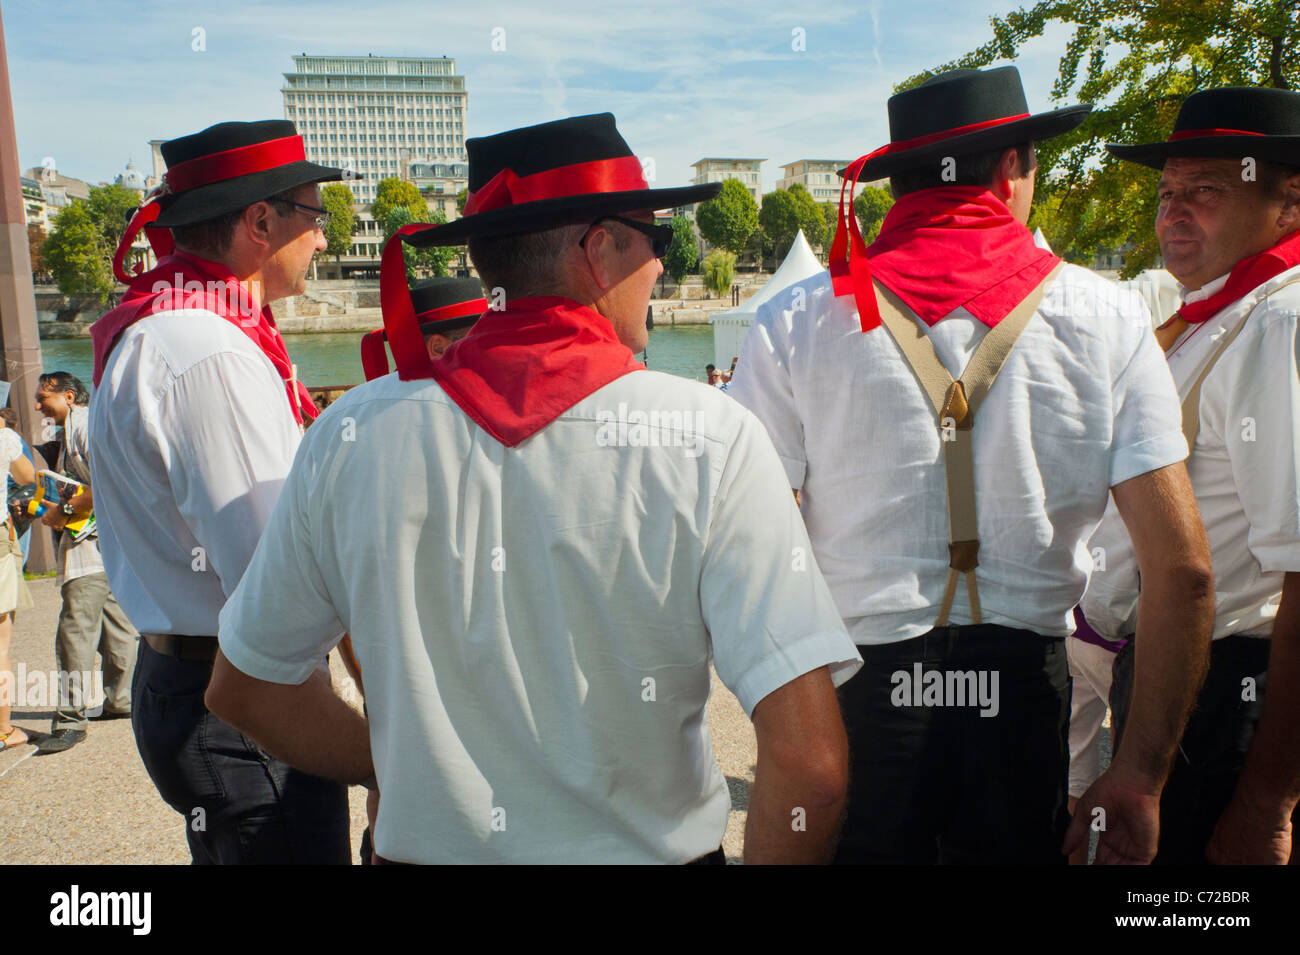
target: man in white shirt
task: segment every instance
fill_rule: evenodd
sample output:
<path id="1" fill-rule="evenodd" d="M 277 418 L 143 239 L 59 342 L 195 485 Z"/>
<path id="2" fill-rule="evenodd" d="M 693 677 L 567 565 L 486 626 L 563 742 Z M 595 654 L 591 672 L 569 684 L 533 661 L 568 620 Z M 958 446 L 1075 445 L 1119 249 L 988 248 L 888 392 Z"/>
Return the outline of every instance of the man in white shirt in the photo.
<path id="1" fill-rule="evenodd" d="M 1185 100 L 1168 143 L 1108 147 L 1118 157 L 1162 170 L 1155 228 L 1166 267 L 1181 284 L 1182 306 L 1157 332 L 1183 404 L 1183 424 L 1192 452 L 1187 466 L 1212 551 L 1215 597 L 1210 671 L 1184 736 L 1161 807 L 1160 863 L 1285 863 L 1292 854 L 1292 830 L 1300 787 L 1300 749 L 1293 738 L 1300 715 L 1300 446 L 1300 381 L 1296 361 L 1300 309 L 1300 94 L 1279 89 L 1229 88 L 1198 92 Z M 1095 575 L 1082 606 L 1089 623 L 1105 637 L 1124 637 L 1134 632 L 1140 592 L 1144 598 L 1149 580 L 1139 579 L 1126 529 L 1109 514 L 1091 543 L 1107 567 Z M 1128 732 L 1133 648 L 1130 644 L 1116 659 L 1111 697 L 1118 730 Z M 1137 652 L 1147 638 L 1138 624 Z"/>
<path id="2" fill-rule="evenodd" d="M 40 751 L 44 754 L 63 751 L 86 739 L 87 709 L 92 688 L 87 679 L 94 669 L 96 651 L 101 655 L 105 696 L 101 712 L 107 719 L 131 715 L 131 687 L 138 634 L 112 592 L 105 571 L 96 530 L 94 496 L 88 459 L 88 391 L 77 377 L 61 371 L 41 375 L 35 397 L 36 409 L 63 431 L 48 457 L 59 473 L 83 485 L 74 494 L 70 488 L 60 488 L 64 501 L 48 508 L 41 522 L 58 533 L 58 580 L 62 604 L 56 636 L 56 659 L 60 673 L 60 693 L 50 737 L 42 741 Z"/>
<path id="3" fill-rule="evenodd" d="M 267 303 L 302 292 L 312 256 L 325 246 L 317 182 L 341 178 L 342 171 L 309 163 L 291 122 L 274 121 L 225 123 L 161 146 L 168 168 L 161 194 L 139 210 L 114 259 L 116 273 L 129 286 L 121 304 L 93 326 L 96 389 L 91 405 L 91 460 L 106 570 L 116 595 L 142 634 L 133 690 L 133 725 L 142 759 L 165 801 L 183 816 L 194 863 L 349 863 L 347 790 L 338 783 L 307 775 L 279 761 L 204 709 L 203 697 L 217 650 L 218 613 L 239 582 L 278 497 L 300 440 L 300 423 L 316 410 L 294 372 Z M 159 256 L 157 267 L 133 278 L 123 270 L 123 257 L 142 226 Z"/>
<path id="4" fill-rule="evenodd" d="M 1064 641 L 1092 566 L 1085 545 L 1111 491 L 1140 543 L 1144 578 L 1152 582 L 1145 620 L 1177 620 L 1192 650 L 1208 636 L 1208 555 L 1187 484 L 1175 397 L 1140 300 L 1038 247 L 1025 227 L 1035 184 L 1033 142 L 1077 127 L 1087 106 L 1029 116 L 1017 71 L 1009 68 L 945 73 L 889 99 L 892 143 L 852 164 L 846 180 L 890 177 L 897 200 L 870 250 L 851 232 L 851 208 L 845 200 L 829 273 L 795 285 L 760 308 L 729 393 L 764 421 L 801 503 L 818 562 L 864 660 L 863 672 L 839 691 L 853 757 L 854 784 L 839 861 L 888 863 L 1062 863 L 1067 824 L 1069 679 Z M 1067 843 L 1084 841 L 1096 807 L 1105 811 L 1099 860 L 1147 862 L 1155 852 L 1158 796 L 1199 675 L 1195 653 L 1156 633 L 1142 653 L 1140 729 L 1080 801 Z"/>
<path id="5" fill-rule="evenodd" d="M 713 755 L 706 711 L 711 661 L 756 724 L 758 763 L 746 830 L 745 861 L 824 862 L 834 849 L 846 784 L 847 754 L 833 689 L 860 665 L 819 574 L 769 440 L 754 417 L 703 385 L 645 370 L 632 356 L 646 345 L 645 313 L 672 229 L 653 225 L 653 210 L 711 198 L 718 185 L 652 190 L 609 114 L 576 117 L 468 141 L 470 192 L 463 219 L 442 227 L 410 227 L 385 249 L 381 282 L 386 331 L 398 372 L 360 386 L 333 404 L 308 434 L 266 534 L 221 619 L 221 652 L 208 693 L 208 705 L 285 759 L 312 772 L 379 787 L 374 844 L 378 862 L 718 862 L 731 800 Z M 437 361 L 430 361 L 404 284 L 402 238 L 417 244 L 468 242 L 471 259 L 500 310 L 490 310 Z M 311 665 L 348 631 L 364 674 L 369 724 L 338 699 Z"/>

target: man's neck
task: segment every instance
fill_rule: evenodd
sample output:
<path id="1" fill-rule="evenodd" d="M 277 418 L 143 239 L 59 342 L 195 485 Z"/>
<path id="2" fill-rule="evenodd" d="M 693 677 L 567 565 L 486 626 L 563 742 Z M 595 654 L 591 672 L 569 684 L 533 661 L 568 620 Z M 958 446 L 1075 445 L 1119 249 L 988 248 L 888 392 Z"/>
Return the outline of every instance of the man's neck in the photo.
<path id="1" fill-rule="evenodd" d="M 263 298 L 264 281 L 260 265 L 251 268 L 245 264 L 177 247 L 177 252 L 213 264 L 228 272 L 235 277 L 242 290 L 240 305 L 247 304 L 251 314 L 257 314 L 271 300 Z"/>

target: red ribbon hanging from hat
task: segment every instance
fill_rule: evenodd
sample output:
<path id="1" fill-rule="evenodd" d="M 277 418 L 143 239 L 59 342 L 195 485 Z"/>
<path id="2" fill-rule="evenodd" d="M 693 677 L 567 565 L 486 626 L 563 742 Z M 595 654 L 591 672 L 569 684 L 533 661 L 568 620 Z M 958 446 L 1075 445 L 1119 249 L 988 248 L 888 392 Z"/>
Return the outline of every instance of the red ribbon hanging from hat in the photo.
<path id="1" fill-rule="evenodd" d="M 363 338 L 361 344 L 361 359 L 366 380 L 370 381 L 388 374 L 389 370 L 385 342 L 385 329 L 381 328 L 367 333 Z M 488 305 L 486 298 L 479 298 L 424 311 L 416 315 L 416 321 L 418 325 L 434 322 L 446 321 L 458 318 L 477 317 L 487 311 Z"/>
<path id="2" fill-rule="evenodd" d="M 156 256 L 160 259 L 173 251 L 174 246 L 169 229 L 148 227 L 161 214 L 160 197 L 174 195 L 199 187 L 305 160 L 305 149 L 301 135 L 294 135 L 204 155 L 173 166 L 164 174 L 163 183 L 137 210 L 118 244 L 113 259 L 113 272 L 118 281 L 128 285 L 133 278 L 123 268 L 124 259 L 142 228 Z M 132 272 L 137 276 L 144 270 L 141 262 L 133 264 Z"/>
<path id="3" fill-rule="evenodd" d="M 866 252 L 866 244 L 852 208 L 853 194 L 863 167 L 868 162 L 879 157 L 907 151 L 960 136 L 1029 118 L 1030 114 L 1026 113 L 966 125 L 911 139 L 892 142 L 850 163 L 844 173 L 839 204 L 837 228 L 831 247 L 829 271 L 835 296 L 854 294 L 863 331 L 879 326 L 880 318 Z"/>
<path id="4" fill-rule="evenodd" d="M 433 377 L 432 364 L 416 319 L 407 281 L 402 238 L 436 227 L 423 222 L 401 226 L 385 244 L 381 258 L 381 308 L 387 340 L 392 351 L 397 371 L 401 380 L 406 380 Z"/>
<path id="5" fill-rule="evenodd" d="M 468 195 L 463 214 L 469 216 L 526 202 L 596 193 L 648 190 L 640 162 L 634 155 L 572 164 L 520 177 L 511 169 L 503 169 L 477 190 Z"/>

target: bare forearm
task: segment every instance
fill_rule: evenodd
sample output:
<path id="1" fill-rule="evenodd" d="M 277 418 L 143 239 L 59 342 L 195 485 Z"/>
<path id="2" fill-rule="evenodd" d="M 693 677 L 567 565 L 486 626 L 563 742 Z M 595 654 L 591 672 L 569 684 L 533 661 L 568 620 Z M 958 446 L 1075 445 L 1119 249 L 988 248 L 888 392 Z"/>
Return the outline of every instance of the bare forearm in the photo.
<path id="1" fill-rule="evenodd" d="M 1300 798 L 1300 749 L 1295 742 L 1296 727 L 1300 725 L 1300 573 L 1287 573 L 1281 602 L 1273 629 L 1263 714 L 1247 755 L 1237 790 L 1237 796 L 1268 815 L 1288 819 Z"/>
<path id="2" fill-rule="evenodd" d="M 1206 674 L 1214 608 L 1213 583 L 1195 573 L 1175 573 L 1144 580 L 1139 607 L 1135 652 L 1134 683 L 1129 713 L 1116 761 L 1133 773 L 1159 787 L 1164 784 L 1193 703 Z"/>
<path id="3" fill-rule="evenodd" d="M 760 752 L 746 820 L 744 851 L 745 864 L 822 864 L 830 861 L 837 846 L 846 803 L 844 791 L 828 793 L 808 784 L 803 774 L 779 769 Z"/>
<path id="4" fill-rule="evenodd" d="M 367 721 L 335 694 L 323 672 L 317 671 L 301 685 L 286 685 L 264 682 L 245 675 L 219 654 L 205 700 L 212 712 L 255 740 L 271 754 L 304 772 L 350 784 L 361 783 L 374 774 Z"/>

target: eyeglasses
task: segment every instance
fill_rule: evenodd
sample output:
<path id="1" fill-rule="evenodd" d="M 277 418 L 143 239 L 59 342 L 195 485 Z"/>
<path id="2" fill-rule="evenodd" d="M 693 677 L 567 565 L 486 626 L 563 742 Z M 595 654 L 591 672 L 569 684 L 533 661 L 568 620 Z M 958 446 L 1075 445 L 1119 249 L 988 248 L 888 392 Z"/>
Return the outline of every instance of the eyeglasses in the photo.
<path id="1" fill-rule="evenodd" d="M 610 220 L 618 222 L 647 236 L 650 240 L 654 257 L 661 260 L 673 244 L 674 235 L 672 227 L 668 225 L 657 225 L 638 221 L 620 216 L 606 216 L 591 223 L 589 229 L 603 221 Z M 585 247 L 586 233 L 579 242 L 579 247 Z"/>
<path id="2" fill-rule="evenodd" d="M 286 204 L 313 216 L 316 229 L 323 233 L 332 217 L 332 213 L 324 209 L 302 204 L 286 199 L 274 197 L 266 201 Z"/>

